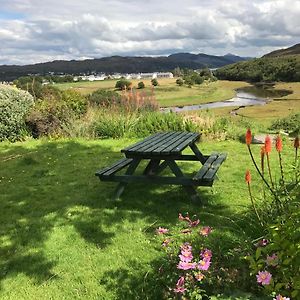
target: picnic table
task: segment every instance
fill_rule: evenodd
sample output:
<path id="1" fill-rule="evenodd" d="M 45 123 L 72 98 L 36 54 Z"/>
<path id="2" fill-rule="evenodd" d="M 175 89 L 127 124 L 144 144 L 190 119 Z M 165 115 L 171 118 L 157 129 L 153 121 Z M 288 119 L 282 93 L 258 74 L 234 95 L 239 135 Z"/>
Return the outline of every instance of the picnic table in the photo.
<path id="1" fill-rule="evenodd" d="M 200 137 L 200 133 L 182 132 L 163 132 L 152 135 L 137 143 L 121 150 L 125 157 L 113 164 L 95 173 L 101 181 L 110 181 L 119 182 L 115 194 L 115 198 L 119 198 L 127 184 L 131 182 L 151 183 L 164 184 L 180 185 L 184 187 L 192 198 L 199 199 L 196 190 L 196 186 L 212 186 L 219 168 L 222 163 L 226 158 L 226 154 L 218 153 L 213 153 L 210 155 L 203 155 L 196 144 Z M 186 176 L 178 165 L 176 161 L 198 161 L 200 164 L 200 169 L 192 176 Z M 134 174 L 141 162 L 147 160 L 147 164 L 141 175 Z M 175 176 L 159 176 L 160 173 L 167 168 L 168 167 Z M 183 150 L 189 146 L 194 154 L 182 154 Z M 124 174 L 119 174 L 122 169 L 126 170 Z"/>

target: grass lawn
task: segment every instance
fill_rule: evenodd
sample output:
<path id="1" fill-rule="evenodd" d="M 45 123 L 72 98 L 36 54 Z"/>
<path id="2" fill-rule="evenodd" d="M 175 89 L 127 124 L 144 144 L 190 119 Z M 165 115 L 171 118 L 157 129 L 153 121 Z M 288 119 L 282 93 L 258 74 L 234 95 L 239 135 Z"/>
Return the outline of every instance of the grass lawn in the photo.
<path id="1" fill-rule="evenodd" d="M 197 104 L 220 101 L 232 98 L 235 94 L 235 89 L 249 85 L 245 82 L 229 81 L 220 81 L 209 83 L 205 83 L 201 85 L 195 85 L 190 88 L 186 86 L 178 86 L 176 83 L 176 78 L 171 79 L 167 78 L 163 79 L 158 79 L 159 84 L 160 85 L 154 88 L 155 97 L 161 106 L 175 106 Z M 114 90 L 116 80 L 103 80 L 105 81 L 89 82 L 79 82 L 58 84 L 54 85 L 63 90 L 71 88 L 84 94 L 88 94 L 98 89 L 105 89 Z M 143 81 L 146 87 L 143 91 L 150 93 L 151 89 L 151 79 L 145 79 L 141 80 L 130 80 L 136 88 L 139 81 Z"/>
<path id="2" fill-rule="evenodd" d="M 11 144 L 0 143 L 0 188 L 0 299 L 161 299 L 162 288 L 159 284 L 159 275 L 157 271 L 163 254 L 154 232 L 159 225 L 169 228 L 176 225 L 178 212 L 197 214 L 203 224 L 214 227 L 215 246 L 228 253 L 257 237 L 258 233 L 248 212 L 249 202 L 244 176 L 245 169 L 252 167 L 244 144 L 236 142 L 205 142 L 199 146 L 204 153 L 215 151 L 228 152 L 228 158 L 218 173 L 219 179 L 212 188 L 199 187 L 199 194 L 206 204 L 192 203 L 182 188 L 173 186 L 149 186 L 132 184 L 127 187 L 120 201 L 114 202 L 109 199 L 116 184 L 100 182 L 93 174 L 96 170 L 109 164 L 121 157 L 120 149 L 127 145 L 132 144 L 135 140 L 107 140 L 94 141 L 74 140 L 60 140 L 52 141 L 42 140 Z M 196 171 L 200 166 L 195 163 L 187 163 L 186 171 Z M 245 294 L 233 298 L 219 297 L 215 299 L 251 299 Z M 259 145 L 254 150 L 259 155 Z"/>

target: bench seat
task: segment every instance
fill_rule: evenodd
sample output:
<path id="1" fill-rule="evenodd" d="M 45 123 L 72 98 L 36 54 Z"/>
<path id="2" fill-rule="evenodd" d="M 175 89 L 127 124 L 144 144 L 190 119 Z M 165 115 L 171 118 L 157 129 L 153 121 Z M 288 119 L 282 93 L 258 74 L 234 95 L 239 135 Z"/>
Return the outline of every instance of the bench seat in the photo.
<path id="1" fill-rule="evenodd" d="M 124 158 L 116 162 L 110 166 L 100 170 L 95 173 L 95 175 L 99 177 L 101 179 L 108 178 L 112 176 L 119 171 L 127 166 L 131 163 L 133 159 L 129 158 Z"/>
<path id="2" fill-rule="evenodd" d="M 203 183 L 207 183 L 207 185 L 212 185 L 214 180 L 216 176 L 216 174 L 220 166 L 225 160 L 227 156 L 227 154 L 223 153 L 213 153 L 207 158 L 205 162 L 201 168 L 193 178 L 194 181 L 199 183 L 200 186 L 202 182 Z"/>

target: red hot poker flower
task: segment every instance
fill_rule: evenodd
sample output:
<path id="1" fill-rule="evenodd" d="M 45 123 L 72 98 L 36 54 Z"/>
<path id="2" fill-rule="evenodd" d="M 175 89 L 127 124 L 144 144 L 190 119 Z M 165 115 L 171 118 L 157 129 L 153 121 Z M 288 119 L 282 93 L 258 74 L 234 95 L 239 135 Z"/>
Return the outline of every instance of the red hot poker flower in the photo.
<path id="1" fill-rule="evenodd" d="M 245 136 L 245 140 L 247 145 L 250 145 L 252 141 L 252 134 L 250 129 L 248 129 Z"/>
<path id="2" fill-rule="evenodd" d="M 265 139 L 265 151 L 267 155 L 271 152 L 272 144 L 271 139 L 269 135 L 267 135 Z"/>
<path id="3" fill-rule="evenodd" d="M 282 140 L 280 136 L 278 135 L 276 139 L 276 150 L 279 152 L 283 151 L 282 150 Z"/>
<path id="4" fill-rule="evenodd" d="M 249 170 L 247 170 L 245 174 L 245 180 L 249 185 L 251 182 L 251 174 Z"/>
<path id="5" fill-rule="evenodd" d="M 294 141 L 294 146 L 297 150 L 299 148 L 300 144 L 299 136 L 297 136 Z"/>

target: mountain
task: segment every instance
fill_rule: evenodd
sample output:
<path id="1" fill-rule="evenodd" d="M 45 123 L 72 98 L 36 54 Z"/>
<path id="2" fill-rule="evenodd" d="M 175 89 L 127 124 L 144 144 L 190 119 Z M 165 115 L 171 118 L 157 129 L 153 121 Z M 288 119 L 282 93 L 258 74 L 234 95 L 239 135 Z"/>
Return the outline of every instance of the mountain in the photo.
<path id="1" fill-rule="evenodd" d="M 45 75 L 50 73 L 61 74 L 82 74 L 98 72 L 99 73 L 106 73 L 110 74 L 115 73 L 132 73 L 145 72 L 166 71 L 170 71 L 177 67 L 184 68 L 198 69 L 206 67 L 215 68 L 234 63 L 238 61 L 243 61 L 249 59 L 229 54 L 222 56 L 216 56 L 204 54 L 178 53 L 167 56 L 155 57 L 130 57 L 114 56 L 95 59 L 80 60 L 80 61 L 73 60 L 69 61 L 63 60 L 20 66 L 16 65 L 4 65 L 0 66 L 0 81 L 8 81 L 13 80 L 21 76 L 25 76 L 31 74 Z"/>
<path id="2" fill-rule="evenodd" d="M 288 48 L 276 50 L 265 55 L 262 57 L 280 57 L 290 55 L 300 55 L 300 43 L 298 44 L 297 44 Z"/>

